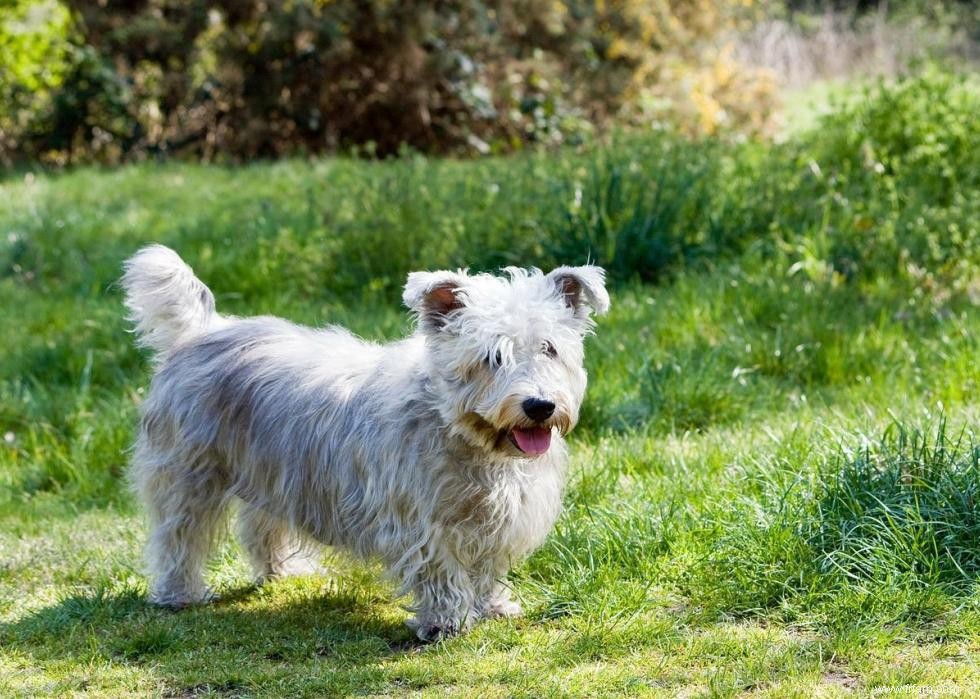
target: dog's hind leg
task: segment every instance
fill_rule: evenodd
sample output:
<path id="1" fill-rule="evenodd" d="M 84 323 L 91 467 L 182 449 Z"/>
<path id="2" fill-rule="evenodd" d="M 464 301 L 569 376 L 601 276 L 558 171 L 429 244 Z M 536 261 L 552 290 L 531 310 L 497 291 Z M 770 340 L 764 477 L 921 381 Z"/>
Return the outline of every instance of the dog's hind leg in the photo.
<path id="1" fill-rule="evenodd" d="M 258 584 L 277 577 L 306 574 L 323 571 L 311 558 L 310 545 L 302 540 L 285 521 L 272 515 L 260 508 L 243 502 L 238 519 L 238 537 L 249 556 L 255 580 Z"/>
<path id="2" fill-rule="evenodd" d="M 222 528 L 227 497 L 227 485 L 221 471 L 212 464 L 176 461 L 177 454 L 156 458 L 138 448 L 135 463 L 135 484 L 149 515 L 151 529 L 146 551 L 147 561 L 151 578 L 150 601 L 158 605 L 178 608 L 209 601 L 214 597 L 203 580 L 203 571 L 214 542 Z"/>

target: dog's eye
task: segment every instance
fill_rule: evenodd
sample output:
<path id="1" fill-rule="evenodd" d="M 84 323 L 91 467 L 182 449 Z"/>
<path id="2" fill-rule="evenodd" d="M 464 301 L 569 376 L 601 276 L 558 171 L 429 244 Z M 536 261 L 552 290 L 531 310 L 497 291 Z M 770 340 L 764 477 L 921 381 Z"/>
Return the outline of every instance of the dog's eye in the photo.
<path id="1" fill-rule="evenodd" d="M 494 367 L 499 367 L 502 363 L 502 355 L 500 350 L 496 350 L 495 352 L 488 353 L 484 359 L 485 363 L 489 366 Z"/>
<path id="2" fill-rule="evenodd" d="M 545 341 L 542 347 L 542 352 L 550 358 L 554 359 L 558 357 L 558 353 L 555 347 L 551 342 Z"/>

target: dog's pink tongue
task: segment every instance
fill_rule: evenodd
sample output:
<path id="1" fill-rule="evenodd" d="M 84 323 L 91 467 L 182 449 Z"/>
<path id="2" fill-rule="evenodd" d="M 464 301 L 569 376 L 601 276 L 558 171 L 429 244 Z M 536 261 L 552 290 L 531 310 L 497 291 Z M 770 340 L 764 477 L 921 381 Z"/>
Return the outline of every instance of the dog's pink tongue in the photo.
<path id="1" fill-rule="evenodd" d="M 528 454 L 535 455 L 543 454 L 549 449 L 551 440 L 551 428 L 531 428 L 525 429 L 515 428 L 513 431 L 514 438 L 517 444 L 522 451 Z"/>

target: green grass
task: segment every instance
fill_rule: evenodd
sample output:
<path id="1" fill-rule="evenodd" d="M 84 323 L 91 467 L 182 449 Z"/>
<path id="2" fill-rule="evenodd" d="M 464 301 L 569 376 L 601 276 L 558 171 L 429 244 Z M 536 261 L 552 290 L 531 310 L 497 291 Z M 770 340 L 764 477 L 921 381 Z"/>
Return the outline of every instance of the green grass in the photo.
<path id="1" fill-rule="evenodd" d="M 686 142 L 666 134 L 618 141 L 602 148 L 469 162 L 412 158 L 379 164 L 338 159 L 261 164 L 235 169 L 174 164 L 10 177 L 0 184 L 0 655 L 0 696 L 72 695 L 259 696 L 391 695 L 456 696 L 736 695 L 794 696 L 928 692 L 974 697 L 979 691 L 980 577 L 980 369 L 980 155 L 976 81 L 932 73 L 858 98 L 782 144 Z M 276 313 L 306 323 L 338 322 L 369 338 L 395 338 L 409 328 L 396 297 L 406 271 L 414 268 L 597 261 L 611 270 L 613 308 L 588 343 L 589 395 L 572 442 L 573 462 L 564 513 L 544 547 L 510 576 L 527 616 L 482 624 L 466 636 L 421 648 L 403 625 L 407 614 L 372 566 L 329 553 L 330 573 L 251 588 L 236 544 L 224 544 L 208 575 L 224 597 L 212 607 L 170 613 L 147 606 L 140 562 L 143 523 L 124 485 L 127 450 L 150 369 L 125 330 L 116 281 L 121 260 L 150 239 L 177 247 L 215 291 L 221 309 L 235 313 Z"/>

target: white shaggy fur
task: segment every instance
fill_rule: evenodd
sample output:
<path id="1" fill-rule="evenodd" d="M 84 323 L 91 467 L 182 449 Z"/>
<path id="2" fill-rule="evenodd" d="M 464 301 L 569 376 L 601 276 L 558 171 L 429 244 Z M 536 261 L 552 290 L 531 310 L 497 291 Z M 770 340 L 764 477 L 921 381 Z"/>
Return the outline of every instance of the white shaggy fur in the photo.
<path id="1" fill-rule="evenodd" d="M 149 513 L 151 532 L 147 549 L 153 602 L 178 607 L 209 600 L 201 572 L 230 500 L 241 500 L 238 530 L 259 581 L 291 571 L 303 540 L 342 547 L 362 557 L 379 557 L 404 591 L 413 593 L 417 635 L 427 641 L 460 631 L 476 618 L 520 613 L 503 581 L 508 569 L 540 545 L 559 514 L 567 453 L 562 437 L 575 425 L 586 385 L 582 339 L 593 328 L 589 312 L 605 313 L 609 304 L 600 267 L 562 267 L 549 274 L 508 267 L 506 277 L 447 272 L 409 274 L 403 299 L 419 320 L 416 334 L 387 346 L 364 341 L 337 326 L 315 331 L 274 317 L 236 318 L 216 314 L 212 294 L 171 249 L 150 245 L 125 263 L 126 302 L 143 345 L 156 349 L 157 370 L 145 404 L 133 462 L 134 483 Z"/>

